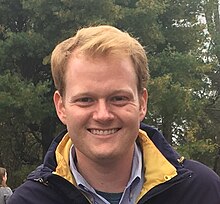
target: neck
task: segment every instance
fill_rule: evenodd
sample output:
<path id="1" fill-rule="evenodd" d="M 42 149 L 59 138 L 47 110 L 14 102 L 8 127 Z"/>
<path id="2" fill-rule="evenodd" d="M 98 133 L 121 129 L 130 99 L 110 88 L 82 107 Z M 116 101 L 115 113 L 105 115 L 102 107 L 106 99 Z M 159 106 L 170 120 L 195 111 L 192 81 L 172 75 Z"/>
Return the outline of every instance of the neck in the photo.
<path id="1" fill-rule="evenodd" d="M 3 181 L 0 185 L 0 187 L 7 187 L 6 182 Z"/>
<path id="2" fill-rule="evenodd" d="M 109 193 L 116 193 L 123 192 L 129 180 L 132 168 L 132 165 L 134 149 L 133 147 L 125 156 L 118 158 L 111 159 L 107 160 L 108 159 L 104 159 L 101 161 L 94 161 L 90 159 L 84 155 L 80 152 L 76 150 L 77 161 L 76 165 L 78 170 L 81 174 L 92 187 L 96 190 Z"/>

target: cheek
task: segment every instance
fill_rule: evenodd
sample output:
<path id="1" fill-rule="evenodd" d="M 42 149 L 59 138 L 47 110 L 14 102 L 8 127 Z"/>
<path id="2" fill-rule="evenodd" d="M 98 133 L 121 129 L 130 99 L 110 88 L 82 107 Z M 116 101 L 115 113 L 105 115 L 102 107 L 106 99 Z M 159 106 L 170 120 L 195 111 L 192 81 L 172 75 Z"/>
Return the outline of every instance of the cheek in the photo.
<path id="1" fill-rule="evenodd" d="M 81 128 L 81 127 L 86 125 L 86 121 L 87 123 L 89 119 L 89 113 L 86 111 L 84 111 L 80 109 L 71 108 L 66 110 L 66 125 L 72 128 L 78 129 Z"/>
<path id="2" fill-rule="evenodd" d="M 124 113 L 124 117 L 129 118 L 131 119 L 129 120 L 139 120 L 139 118 L 141 114 L 143 109 L 142 108 L 138 103 L 133 103 L 129 105 L 130 106 L 125 107 L 124 111 L 123 115 Z"/>
<path id="3" fill-rule="evenodd" d="M 134 128 L 135 125 L 135 127 L 138 126 L 139 128 L 140 115 L 140 111 L 138 106 L 132 106 L 132 107 L 125 109 L 120 116 L 125 123 L 129 125 L 127 126 Z M 119 110 L 118 112 L 120 112 Z"/>
<path id="4" fill-rule="evenodd" d="M 72 106 L 68 105 L 67 107 L 66 105 L 66 115 L 67 119 L 75 118 L 79 117 L 83 115 L 81 110 L 74 106 Z"/>

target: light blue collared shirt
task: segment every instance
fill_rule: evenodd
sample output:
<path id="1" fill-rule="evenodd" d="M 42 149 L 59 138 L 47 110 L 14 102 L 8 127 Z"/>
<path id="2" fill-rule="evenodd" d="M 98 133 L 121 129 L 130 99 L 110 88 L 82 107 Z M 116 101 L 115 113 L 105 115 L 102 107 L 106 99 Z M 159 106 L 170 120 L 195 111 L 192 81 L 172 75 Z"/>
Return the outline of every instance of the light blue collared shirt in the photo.
<path id="1" fill-rule="evenodd" d="M 119 204 L 133 204 L 137 201 L 136 200 L 139 195 L 142 188 L 144 182 L 144 178 L 142 168 L 142 154 L 140 148 L 135 143 L 135 148 L 133 158 L 131 175 L 127 185 L 126 186 L 124 190 L 121 198 Z M 87 196 L 93 204 L 110 204 L 107 200 L 98 194 L 97 193 L 94 188 L 90 186 L 80 173 L 78 171 L 74 162 L 75 155 L 75 151 L 74 146 L 73 144 L 70 150 L 70 168 L 73 175 L 75 179 L 78 189 L 79 189 L 84 192 L 83 193 L 87 195 Z"/>

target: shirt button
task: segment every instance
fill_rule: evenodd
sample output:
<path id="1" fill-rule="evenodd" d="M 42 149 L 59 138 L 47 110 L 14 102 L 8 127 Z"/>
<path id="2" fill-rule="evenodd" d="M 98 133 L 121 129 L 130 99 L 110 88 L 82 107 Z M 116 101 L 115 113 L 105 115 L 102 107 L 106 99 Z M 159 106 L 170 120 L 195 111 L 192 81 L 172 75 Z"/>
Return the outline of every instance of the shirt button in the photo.
<path id="1" fill-rule="evenodd" d="M 166 175 L 165 174 L 164 179 L 167 181 L 171 179 L 171 177 L 167 175 Z"/>

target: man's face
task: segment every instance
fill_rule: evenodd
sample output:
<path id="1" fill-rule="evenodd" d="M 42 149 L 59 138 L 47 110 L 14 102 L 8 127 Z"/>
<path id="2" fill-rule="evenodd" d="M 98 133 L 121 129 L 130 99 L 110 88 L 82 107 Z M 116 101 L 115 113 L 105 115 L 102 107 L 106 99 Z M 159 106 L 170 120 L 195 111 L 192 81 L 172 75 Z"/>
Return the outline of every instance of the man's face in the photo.
<path id="1" fill-rule="evenodd" d="M 76 150 L 76 153 L 93 161 L 110 160 L 124 157 L 133 151 L 135 141 L 137 137 L 139 128 L 140 121 L 144 118 L 146 112 L 147 92 L 145 91 L 139 96 L 137 89 L 137 81 L 132 62 L 127 56 L 121 59 L 110 57 L 102 57 L 94 59 L 72 55 L 67 65 L 65 94 L 62 98 L 57 91 L 54 95 L 54 100 L 57 112 L 60 119 L 67 127 L 70 136 Z"/>

